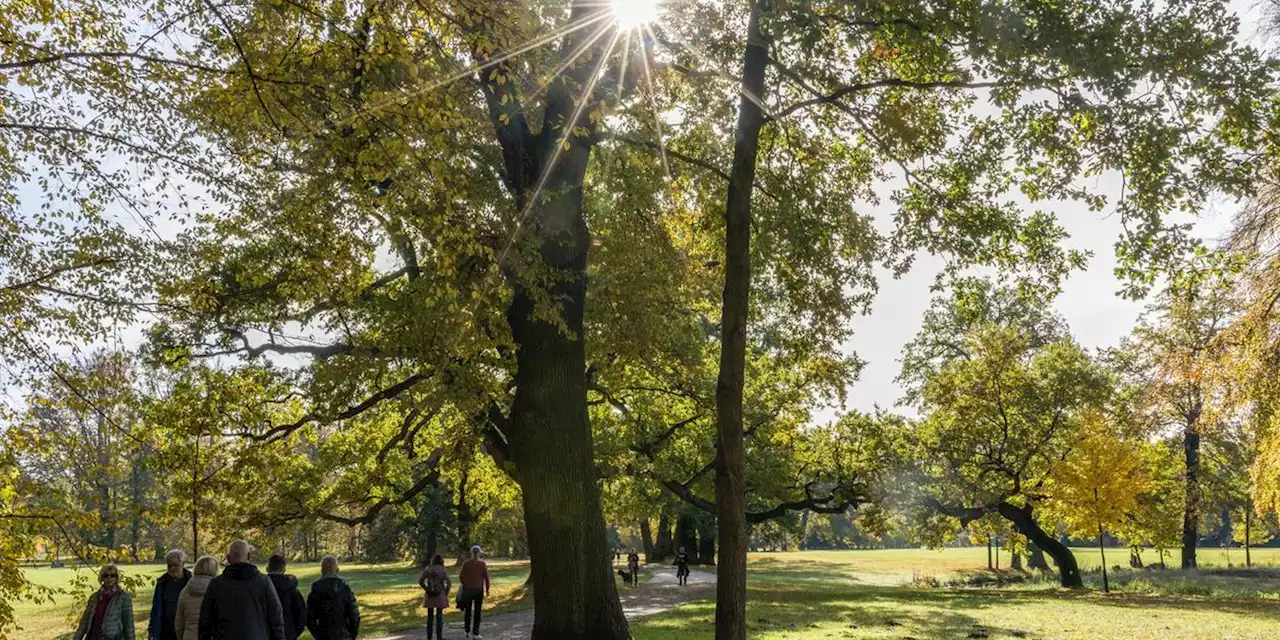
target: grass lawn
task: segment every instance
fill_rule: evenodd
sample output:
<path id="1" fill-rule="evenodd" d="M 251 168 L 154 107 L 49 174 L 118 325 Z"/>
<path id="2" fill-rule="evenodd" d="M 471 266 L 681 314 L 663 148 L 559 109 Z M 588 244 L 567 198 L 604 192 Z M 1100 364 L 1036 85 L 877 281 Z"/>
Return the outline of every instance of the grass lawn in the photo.
<path id="1" fill-rule="evenodd" d="M 1156 638 L 1163 640 L 1210 638 L 1280 638 L 1280 549 L 1261 549 L 1252 554 L 1256 565 L 1272 567 L 1242 572 L 1243 553 L 1238 550 L 1201 549 L 1199 559 L 1204 570 L 1191 576 L 1178 571 L 1122 571 L 1113 576 L 1113 595 L 1100 594 L 1100 558 L 1096 549 L 1075 549 L 1091 590 L 1077 594 L 1057 588 L 1054 575 L 1032 577 L 1007 571 L 988 573 L 985 547 L 941 551 L 907 550 L 751 554 L 748 609 L 751 638 L 809 640 L 832 638 L 1082 638 Z M 403 565 L 344 565 L 343 572 L 357 593 L 369 636 L 423 625 L 415 568 Z M 714 603 L 700 601 L 631 625 L 637 640 L 702 640 L 712 638 Z M 81 606 L 65 596 L 50 604 L 17 603 L 17 619 L 24 629 L 13 636 L 25 640 L 68 639 Z M 528 573 L 528 563 L 491 562 L 495 586 L 486 614 L 520 610 L 533 605 L 522 585 Z M 30 578 L 47 586 L 66 587 L 80 571 L 42 568 L 29 571 Z M 148 586 L 134 599 L 140 639 L 144 633 L 151 592 Z M 289 571 L 299 577 L 304 595 L 319 573 L 317 565 L 292 565 Z M 145 574 L 149 583 L 163 571 L 159 566 L 125 567 L 125 576 Z M 1108 565 L 1127 565 L 1127 550 L 1107 549 Z M 973 586 L 996 577 L 1010 583 L 1002 586 Z M 1152 552 L 1146 562 L 1158 560 Z"/>
<path id="2" fill-rule="evenodd" d="M 1250 573 L 1226 570 L 1227 564 L 1242 565 L 1243 553 L 1202 549 L 1199 561 L 1209 568 L 1191 577 L 1179 571 L 1121 571 L 1112 584 L 1120 592 L 1107 595 L 1100 593 L 1101 574 L 1087 574 L 1090 591 L 1077 594 L 1058 588 L 1052 575 L 1003 587 L 916 587 L 912 584 L 960 582 L 987 575 L 985 549 L 909 550 L 752 554 L 750 559 L 748 611 L 750 638 L 808 640 L 835 638 L 1081 638 L 1158 638 L 1162 640 L 1212 638 L 1280 638 L 1280 569 L 1263 569 Z M 714 603 L 700 602 L 632 624 L 636 640 L 700 640 L 713 637 Z M 1086 572 L 1100 567 L 1098 550 L 1075 549 L 1077 557 Z M 1280 550 L 1266 549 L 1254 554 L 1254 563 L 1280 565 Z M 1108 565 L 1127 564 L 1127 551 L 1108 549 Z M 1021 578 L 1009 571 L 1001 577 Z"/>
<path id="3" fill-rule="evenodd" d="M 407 565 L 353 565 L 342 566 L 342 573 L 357 594 L 362 614 L 362 637 L 366 631 L 372 635 L 425 625 L 425 611 L 420 607 L 422 590 L 416 583 L 418 569 Z M 51 603 L 37 604 L 21 602 L 16 605 L 16 618 L 22 629 L 12 637 L 26 640 L 62 640 L 70 638 L 84 602 L 73 602 L 66 595 Z M 532 607 L 532 599 L 527 597 L 523 584 L 528 574 L 528 562 L 489 562 L 493 586 L 491 596 L 486 602 L 486 615 Z M 65 588 L 71 585 L 78 574 L 93 577 L 97 575 L 69 568 L 61 569 L 40 568 L 28 571 L 27 575 L 34 581 L 45 586 Z M 149 586 L 133 595 L 138 638 L 144 639 L 153 589 Z M 305 598 L 312 582 L 320 576 L 319 563 L 290 565 L 289 572 L 299 578 L 300 588 Z M 125 576 L 145 574 L 150 585 L 165 570 L 160 565 L 126 566 L 121 567 Z M 446 615 L 448 620 L 461 615 L 460 611 L 451 608 Z M 456 570 L 451 570 L 451 575 L 456 584 Z"/>

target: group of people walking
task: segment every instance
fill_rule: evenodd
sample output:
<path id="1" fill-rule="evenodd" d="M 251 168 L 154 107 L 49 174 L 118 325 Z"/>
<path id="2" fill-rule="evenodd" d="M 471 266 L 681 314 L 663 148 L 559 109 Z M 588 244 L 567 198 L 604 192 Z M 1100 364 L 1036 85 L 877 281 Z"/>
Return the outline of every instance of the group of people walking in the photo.
<path id="1" fill-rule="evenodd" d="M 481 611 L 484 599 L 489 597 L 491 582 L 486 562 L 480 559 L 481 550 L 480 546 L 473 546 L 470 551 L 471 557 L 462 563 L 459 573 L 460 586 L 455 602 L 456 606 L 464 611 L 464 637 L 470 640 L 482 640 L 480 633 Z M 418 583 L 424 591 L 423 605 L 427 610 L 427 640 L 444 640 L 444 609 L 448 607 L 452 584 L 442 556 L 437 554 L 418 576 Z"/>
<path id="2" fill-rule="evenodd" d="M 177 549 L 166 554 L 166 573 L 156 581 L 147 632 L 148 640 L 297 640 L 305 630 L 316 640 L 357 640 L 361 615 L 353 590 L 339 574 L 338 559 L 328 555 L 321 562 L 321 577 L 313 583 L 305 602 L 299 590 L 297 577 L 285 573 L 288 564 L 283 556 L 274 555 L 269 559 L 265 576 L 249 561 L 250 545 L 243 540 L 232 543 L 226 553 L 226 566 L 218 576 L 219 563 L 209 555 L 195 561 L 194 572 L 185 568 L 185 555 Z M 132 596 L 120 587 L 120 570 L 114 563 L 99 569 L 100 588 L 90 597 L 73 636 L 74 640 L 135 640 Z M 465 611 L 465 635 L 468 640 L 479 640 L 480 610 L 490 590 L 490 575 L 477 547 L 471 548 L 471 558 L 462 565 L 457 606 Z M 452 585 L 440 554 L 419 575 L 419 584 L 426 593 L 422 605 L 428 609 L 427 639 L 443 638 L 443 617 Z"/>
<path id="3" fill-rule="evenodd" d="M 635 549 L 633 547 L 626 556 L 627 564 L 627 570 L 618 570 L 619 575 L 623 578 L 624 582 L 633 587 L 638 586 L 640 559 Z M 680 547 L 675 557 L 674 565 L 677 569 L 677 577 L 679 585 L 686 586 L 690 573 L 689 558 L 684 547 Z M 615 567 L 622 556 L 622 550 L 616 548 L 611 550 L 612 557 Z"/>

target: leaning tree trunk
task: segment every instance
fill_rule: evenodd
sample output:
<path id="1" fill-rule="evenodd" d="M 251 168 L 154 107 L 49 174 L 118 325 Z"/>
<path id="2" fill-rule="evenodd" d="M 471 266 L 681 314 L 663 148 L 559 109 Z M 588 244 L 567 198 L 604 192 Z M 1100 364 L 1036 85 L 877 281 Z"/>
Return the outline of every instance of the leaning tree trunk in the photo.
<path id="1" fill-rule="evenodd" d="M 748 25 L 735 149 L 725 209 L 725 284 L 723 297 L 721 351 L 716 395 L 718 438 L 716 489 L 719 551 L 718 556 L 716 615 L 716 640 L 746 640 L 746 557 L 749 538 L 745 510 L 745 452 L 743 414 L 747 329 L 751 280 L 750 244 L 751 224 L 751 201 L 756 171 L 760 131 L 764 123 L 764 115 L 758 103 L 765 97 L 765 77 L 769 61 L 768 48 L 760 24 L 764 0 L 753 0 Z"/>
<path id="2" fill-rule="evenodd" d="M 1032 506 L 1018 507 L 1006 502 L 998 506 L 999 514 L 1014 525 L 1018 532 L 1026 536 L 1046 553 L 1053 557 L 1059 569 L 1061 586 L 1073 588 L 1083 588 L 1083 583 L 1077 561 L 1069 548 L 1043 530 L 1033 517 Z"/>
<path id="3" fill-rule="evenodd" d="M 1182 536 L 1181 565 L 1184 570 L 1197 568 L 1196 549 L 1199 535 L 1200 509 L 1199 464 L 1200 446 L 1200 435 L 1196 427 L 1196 420 L 1188 420 L 1184 435 L 1185 473 L 1186 482 L 1185 493 L 1185 504 Z"/>
<path id="4" fill-rule="evenodd" d="M 1136 546 L 1130 546 L 1129 563 L 1130 567 L 1138 569 L 1144 568 L 1144 566 L 1141 555 L 1141 548 Z"/>

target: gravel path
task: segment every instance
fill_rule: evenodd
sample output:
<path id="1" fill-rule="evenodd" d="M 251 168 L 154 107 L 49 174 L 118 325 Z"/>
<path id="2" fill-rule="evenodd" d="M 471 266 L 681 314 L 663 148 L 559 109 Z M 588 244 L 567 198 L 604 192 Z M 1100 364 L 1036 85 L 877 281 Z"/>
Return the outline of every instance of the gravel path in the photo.
<path id="1" fill-rule="evenodd" d="M 681 604 L 714 596 L 715 574 L 700 570 L 692 570 L 687 586 L 679 586 L 674 567 L 660 566 L 651 566 L 641 569 L 654 577 L 635 588 L 619 585 L 620 597 L 626 617 L 630 620 L 658 614 L 673 609 Z M 530 637 L 534 621 L 534 612 L 530 610 L 513 613 L 482 617 L 481 634 L 485 640 L 524 640 Z M 371 640 L 425 640 L 425 611 L 419 611 L 423 618 L 423 628 L 379 637 Z M 463 636 L 461 619 L 446 623 L 445 636 L 447 640 L 460 640 Z"/>

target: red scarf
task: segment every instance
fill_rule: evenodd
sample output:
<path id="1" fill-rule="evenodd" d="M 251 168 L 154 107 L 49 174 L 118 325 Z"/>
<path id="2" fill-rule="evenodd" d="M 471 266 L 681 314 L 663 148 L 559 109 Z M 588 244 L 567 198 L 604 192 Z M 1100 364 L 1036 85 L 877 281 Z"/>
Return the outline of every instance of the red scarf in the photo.
<path id="1" fill-rule="evenodd" d="M 96 640 L 103 637 L 103 627 L 106 611 L 112 599 L 121 591 L 117 588 L 108 593 L 104 590 L 100 591 L 89 634 L 89 639 Z"/>

